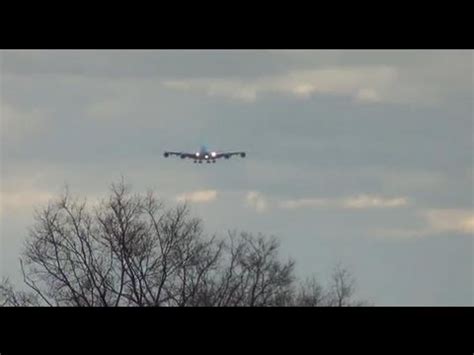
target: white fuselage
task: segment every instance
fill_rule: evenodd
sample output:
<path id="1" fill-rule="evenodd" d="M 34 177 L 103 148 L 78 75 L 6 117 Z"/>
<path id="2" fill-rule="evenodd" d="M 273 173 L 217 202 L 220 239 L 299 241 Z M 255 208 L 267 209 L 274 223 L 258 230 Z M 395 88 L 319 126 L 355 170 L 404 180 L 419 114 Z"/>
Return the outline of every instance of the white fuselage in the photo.
<path id="1" fill-rule="evenodd" d="M 216 154 L 217 153 L 213 151 L 209 151 L 206 147 L 203 146 L 199 151 L 195 153 L 195 160 L 197 161 L 201 161 L 205 160 L 209 162 L 211 161 L 215 161 Z"/>

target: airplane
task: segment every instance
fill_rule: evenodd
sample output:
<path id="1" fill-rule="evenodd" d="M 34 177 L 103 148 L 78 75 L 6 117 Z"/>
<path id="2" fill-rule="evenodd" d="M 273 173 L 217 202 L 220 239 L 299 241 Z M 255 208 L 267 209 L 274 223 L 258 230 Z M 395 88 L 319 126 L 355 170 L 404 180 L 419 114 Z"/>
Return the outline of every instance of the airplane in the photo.
<path id="1" fill-rule="evenodd" d="M 200 150 L 194 153 L 181 152 L 167 151 L 164 152 L 164 157 L 167 158 L 173 155 L 178 156 L 182 159 L 188 158 L 194 160 L 194 163 L 206 161 L 208 163 L 215 163 L 216 159 L 223 158 L 228 159 L 232 156 L 236 155 L 240 155 L 240 157 L 245 158 L 247 153 L 242 151 L 234 152 L 221 152 L 211 151 L 205 146 L 201 146 Z"/>

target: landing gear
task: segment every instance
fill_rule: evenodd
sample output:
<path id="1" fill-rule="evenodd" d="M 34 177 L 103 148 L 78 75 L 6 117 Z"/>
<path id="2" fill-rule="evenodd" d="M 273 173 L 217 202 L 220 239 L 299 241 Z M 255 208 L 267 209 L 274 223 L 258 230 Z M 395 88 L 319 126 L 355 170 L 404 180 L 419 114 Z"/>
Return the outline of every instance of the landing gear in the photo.
<path id="1" fill-rule="evenodd" d="M 207 163 L 210 163 L 210 160 L 207 160 Z"/>
<path id="2" fill-rule="evenodd" d="M 212 163 L 216 163 L 216 160 L 212 160 Z"/>
<path id="3" fill-rule="evenodd" d="M 202 161 L 200 159 L 199 163 L 202 164 Z"/>
<path id="4" fill-rule="evenodd" d="M 196 159 L 195 161 L 194 159 L 194 163 L 197 163 Z"/>

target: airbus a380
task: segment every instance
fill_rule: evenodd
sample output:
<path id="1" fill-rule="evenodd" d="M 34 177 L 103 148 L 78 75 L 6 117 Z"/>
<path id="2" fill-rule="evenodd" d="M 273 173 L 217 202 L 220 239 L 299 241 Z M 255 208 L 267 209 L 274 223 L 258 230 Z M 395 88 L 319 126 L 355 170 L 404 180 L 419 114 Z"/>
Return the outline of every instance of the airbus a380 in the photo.
<path id="1" fill-rule="evenodd" d="M 233 156 L 238 155 L 243 158 L 246 158 L 246 153 L 242 151 L 234 152 L 221 152 L 211 151 L 205 146 L 201 146 L 200 150 L 196 152 L 192 153 L 187 152 L 183 152 L 165 151 L 164 153 L 164 157 L 167 158 L 170 156 L 178 156 L 182 159 L 188 158 L 194 160 L 194 163 L 206 161 L 208 163 L 215 163 L 217 159 L 222 158 L 228 159 Z"/>

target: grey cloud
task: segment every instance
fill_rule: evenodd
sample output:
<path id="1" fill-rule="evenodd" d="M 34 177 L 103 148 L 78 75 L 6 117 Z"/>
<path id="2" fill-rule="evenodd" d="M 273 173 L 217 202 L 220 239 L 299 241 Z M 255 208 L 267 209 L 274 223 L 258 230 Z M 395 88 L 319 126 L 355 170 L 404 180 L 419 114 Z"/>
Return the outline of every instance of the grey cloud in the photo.
<path id="1" fill-rule="evenodd" d="M 93 51 L 71 50 L 59 50 L 57 51 L 2 51 L 2 72 L 7 73 L 13 73 L 26 75 L 37 74 L 72 74 L 86 76 L 106 78 L 115 77 L 195 77 L 211 75 L 224 76 L 259 76 L 262 72 L 269 73 L 275 73 L 293 66 L 300 67 L 307 64 L 307 54 L 302 52 L 296 56 L 292 54 L 279 56 L 280 51 L 275 52 L 271 51 L 219 50 L 182 50 L 178 51 L 156 50 L 144 50 L 122 51 L 109 50 Z M 330 63 L 340 54 L 319 52 L 318 59 L 312 57 L 311 64 L 319 63 L 324 64 Z"/>

